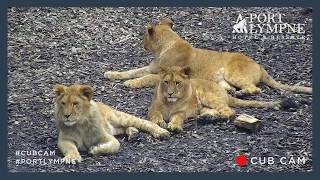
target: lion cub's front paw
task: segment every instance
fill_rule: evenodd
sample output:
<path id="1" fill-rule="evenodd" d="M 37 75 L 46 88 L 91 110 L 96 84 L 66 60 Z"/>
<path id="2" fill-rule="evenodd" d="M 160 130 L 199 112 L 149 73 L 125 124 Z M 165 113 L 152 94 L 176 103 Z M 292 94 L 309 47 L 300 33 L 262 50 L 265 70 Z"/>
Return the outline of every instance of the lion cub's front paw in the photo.
<path id="1" fill-rule="evenodd" d="M 70 164 L 74 164 L 79 163 L 83 160 L 82 159 L 79 153 L 80 152 L 71 152 L 73 153 L 68 153 L 63 159 L 65 163 Z"/>
<path id="2" fill-rule="evenodd" d="M 167 128 L 167 124 L 163 119 L 155 120 L 153 119 L 150 121 L 158 125 L 162 128 Z"/>
<path id="3" fill-rule="evenodd" d="M 128 137 L 128 141 L 129 140 L 133 139 L 138 136 L 139 130 L 136 128 L 132 127 L 128 127 L 126 130 L 126 133 Z"/>
<path id="4" fill-rule="evenodd" d="M 104 77 L 111 80 L 120 79 L 121 77 L 120 73 L 116 71 L 108 71 L 104 73 Z"/>
<path id="5" fill-rule="evenodd" d="M 156 138 L 161 139 L 166 139 L 170 137 L 170 135 L 169 131 L 165 130 L 167 129 L 159 128 L 154 134 L 153 132 L 153 136 Z"/>
<path id="6" fill-rule="evenodd" d="M 93 155 L 97 155 L 99 151 L 100 147 L 99 149 L 99 146 L 92 146 L 91 148 L 90 146 L 89 153 L 89 154 Z"/>
<path id="7" fill-rule="evenodd" d="M 183 130 L 181 125 L 178 125 L 174 123 L 170 122 L 168 125 L 167 129 L 168 129 L 173 132 L 179 133 L 183 131 L 181 130 Z"/>

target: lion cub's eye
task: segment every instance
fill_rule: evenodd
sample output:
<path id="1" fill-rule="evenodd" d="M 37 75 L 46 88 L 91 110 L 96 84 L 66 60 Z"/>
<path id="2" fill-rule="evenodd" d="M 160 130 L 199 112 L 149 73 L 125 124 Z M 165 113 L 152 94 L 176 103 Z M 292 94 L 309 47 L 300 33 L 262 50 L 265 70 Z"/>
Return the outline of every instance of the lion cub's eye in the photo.
<path id="1" fill-rule="evenodd" d="M 61 102 L 62 106 L 63 105 L 67 104 L 65 102 Z"/>
<path id="2" fill-rule="evenodd" d="M 73 102 L 73 106 L 77 106 L 79 103 L 77 102 Z"/>
<path id="3" fill-rule="evenodd" d="M 169 82 L 165 80 L 164 83 L 166 84 L 170 83 Z"/>
<path id="4" fill-rule="evenodd" d="M 176 85 L 180 85 L 181 83 L 181 81 L 176 81 Z"/>

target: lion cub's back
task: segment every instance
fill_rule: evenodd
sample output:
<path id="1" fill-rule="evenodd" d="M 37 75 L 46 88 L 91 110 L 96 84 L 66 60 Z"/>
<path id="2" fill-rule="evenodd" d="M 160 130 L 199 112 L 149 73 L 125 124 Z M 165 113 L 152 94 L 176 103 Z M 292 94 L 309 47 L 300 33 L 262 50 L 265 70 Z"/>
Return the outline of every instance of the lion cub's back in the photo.
<path id="1" fill-rule="evenodd" d="M 190 62 L 190 66 L 192 70 L 192 78 L 198 78 L 202 79 L 213 80 L 215 76 L 215 73 L 220 69 L 226 66 L 231 60 L 234 55 L 234 53 L 214 51 L 210 50 L 195 48 L 194 49 L 193 54 Z"/>
<path id="2" fill-rule="evenodd" d="M 224 88 L 219 85 L 213 81 L 206 80 L 202 79 L 192 79 L 190 80 L 193 88 L 194 89 L 199 92 L 210 94 L 214 94 L 215 96 L 226 97 L 226 99 L 228 95 Z"/>
<path id="3" fill-rule="evenodd" d="M 103 118 L 106 122 L 109 118 L 109 117 L 113 115 L 113 111 L 114 111 L 111 107 L 101 102 L 94 102 L 97 112 L 98 110 L 99 112 L 102 117 L 102 120 Z"/>

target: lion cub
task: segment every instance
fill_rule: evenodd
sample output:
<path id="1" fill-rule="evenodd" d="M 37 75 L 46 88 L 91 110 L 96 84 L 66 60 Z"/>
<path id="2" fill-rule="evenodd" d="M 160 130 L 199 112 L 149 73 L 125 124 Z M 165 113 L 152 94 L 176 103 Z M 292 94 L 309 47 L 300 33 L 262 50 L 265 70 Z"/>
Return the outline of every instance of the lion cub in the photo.
<path id="1" fill-rule="evenodd" d="M 217 73 L 222 70 L 226 81 L 225 88 L 237 88 L 241 90 L 236 92 L 236 95 L 242 95 L 261 93 L 261 89 L 256 86 L 260 83 L 264 83 L 272 88 L 285 90 L 302 93 L 312 94 L 312 89 L 313 88 L 293 85 L 293 86 L 281 83 L 273 79 L 265 69 L 251 58 L 242 53 L 234 52 L 224 52 L 202 49 L 193 47 L 189 42 L 182 38 L 172 29 L 173 23 L 170 19 L 166 18 L 156 25 L 147 25 L 143 43 L 146 50 L 153 53 L 155 57 L 148 66 L 121 72 L 113 71 L 108 71 L 104 73 L 104 76 L 109 79 L 130 79 L 124 82 L 125 86 L 133 88 L 152 87 L 158 83 L 159 79 L 158 73 L 159 71 L 159 66 L 178 66 L 182 67 L 187 66 L 192 70 L 190 74 L 192 78 L 202 79 L 216 81 L 215 77 Z"/>
<path id="2" fill-rule="evenodd" d="M 160 82 L 156 88 L 152 103 L 148 114 L 150 121 L 154 122 L 162 127 L 167 127 L 169 130 L 178 132 L 182 131 L 182 127 L 185 120 L 188 118 L 199 116 L 209 116 L 227 118 L 233 117 L 235 113 L 229 106 L 248 107 L 255 107 L 259 108 L 266 107 L 279 109 L 282 105 L 282 101 L 268 102 L 245 100 L 235 98 L 229 95 L 224 88 L 212 81 L 200 79 L 190 79 L 190 68 L 183 68 L 176 66 L 170 68 L 161 66 L 160 69 Z M 166 121 L 170 121 L 167 126 Z"/>
<path id="3" fill-rule="evenodd" d="M 58 147 L 63 154 L 66 162 L 81 162 L 81 157 L 78 150 L 88 150 L 92 155 L 115 153 L 119 151 L 120 144 L 114 135 L 127 134 L 129 137 L 138 132 L 137 128 L 151 133 L 154 137 L 159 138 L 169 136 L 169 132 L 168 131 L 149 121 L 137 118 L 137 117 L 118 111 L 100 102 L 95 102 L 92 98 L 94 93 L 93 88 L 87 85 L 72 85 L 68 87 L 63 85 L 56 85 L 55 88 L 56 99 L 55 106 L 55 114 L 58 131 Z"/>

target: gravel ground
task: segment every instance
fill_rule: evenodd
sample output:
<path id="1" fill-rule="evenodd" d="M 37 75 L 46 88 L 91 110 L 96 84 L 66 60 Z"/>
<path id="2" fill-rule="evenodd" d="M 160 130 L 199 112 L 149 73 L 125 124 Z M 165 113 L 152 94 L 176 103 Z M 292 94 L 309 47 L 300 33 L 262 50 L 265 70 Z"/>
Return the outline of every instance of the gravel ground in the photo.
<path id="1" fill-rule="evenodd" d="M 52 164 L 18 164 L 16 160 L 32 158 L 60 158 L 61 154 L 57 148 L 57 132 L 54 121 L 53 112 L 54 93 L 53 88 L 56 83 L 72 84 L 76 82 L 93 85 L 95 89 L 95 99 L 123 111 L 146 118 L 148 106 L 152 96 L 152 88 L 134 90 L 124 87 L 121 81 L 107 81 L 103 76 L 104 70 L 126 70 L 146 65 L 152 60 L 152 55 L 144 50 L 142 44 L 142 36 L 146 22 L 154 22 L 166 16 L 171 17 L 175 23 L 174 29 L 196 47 L 227 51 L 237 51 L 245 53 L 264 66 L 273 77 L 281 82 L 311 86 L 312 78 L 312 13 L 311 9 L 290 8 L 121 8 L 10 8 L 8 12 L 8 92 L 8 168 L 10 172 L 114 172 L 118 171 L 143 172 L 147 171 L 164 172 L 199 172 L 206 171 L 215 172 L 246 171 L 250 172 L 265 171 L 273 172 L 284 171 L 312 171 L 312 165 L 312 96 L 295 94 L 273 89 L 262 85 L 265 93 L 247 98 L 265 100 L 278 99 L 289 96 L 295 98 L 300 104 L 299 108 L 289 111 L 237 108 L 235 112 L 250 114 L 262 120 L 263 128 L 254 134 L 235 128 L 231 122 L 221 122 L 209 123 L 204 120 L 194 121 L 185 124 L 184 132 L 173 136 L 168 140 L 160 141 L 143 132 L 136 139 L 129 141 L 124 137 L 119 137 L 122 146 L 120 152 L 114 155 L 92 157 L 83 152 L 84 162 L 78 165 Z M 260 12 L 285 13 L 284 21 L 305 24 L 307 40 L 259 40 L 233 39 L 231 30 L 238 13 Z M 235 165 L 234 158 L 237 153 L 243 153 L 250 157 L 278 157 L 303 156 L 307 159 L 305 164 L 285 165 L 279 163 L 259 165 L 252 165 L 242 168 Z M 16 152 L 22 150 L 55 150 L 56 154 L 48 157 L 30 156 L 17 156 Z"/>

